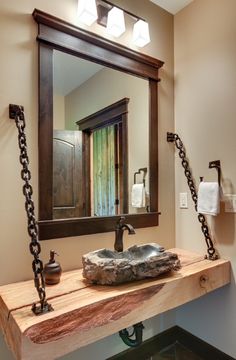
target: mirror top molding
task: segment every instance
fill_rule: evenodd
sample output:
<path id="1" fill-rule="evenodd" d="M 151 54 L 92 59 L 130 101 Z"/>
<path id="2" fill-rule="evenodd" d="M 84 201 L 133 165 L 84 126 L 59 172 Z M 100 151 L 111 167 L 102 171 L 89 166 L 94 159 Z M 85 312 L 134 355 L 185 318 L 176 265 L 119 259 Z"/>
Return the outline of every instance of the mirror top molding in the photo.
<path id="1" fill-rule="evenodd" d="M 96 51 L 97 61 L 102 64 L 109 65 L 114 68 L 126 71 L 132 74 L 138 75 L 145 78 L 149 78 L 155 80 L 159 80 L 158 75 L 158 69 L 163 66 L 164 62 L 152 57 L 134 50 L 93 33 L 78 27 L 61 19 L 37 9 L 34 9 L 32 16 L 39 25 L 37 40 L 41 42 L 52 46 L 57 49 L 64 51 L 64 47 L 67 47 L 68 52 L 86 59 L 89 59 L 89 53 L 93 54 L 93 62 L 94 60 L 94 51 Z M 131 65 L 134 61 L 136 64 L 134 71 Z M 61 32 L 65 34 L 64 38 L 61 38 L 59 34 Z M 90 52 L 86 45 L 89 42 L 91 48 Z M 104 60 L 104 51 L 106 51 L 106 56 Z"/>
<path id="2" fill-rule="evenodd" d="M 164 62 L 116 43 L 80 28 L 63 20 L 39 10 L 35 9 L 32 15 L 38 24 L 39 64 L 39 129 L 38 133 L 39 141 L 39 239 L 44 240 L 114 231 L 117 220 L 122 216 L 136 228 L 144 228 L 158 225 L 159 214 L 158 209 L 158 84 L 159 80 L 158 73 Z M 144 212 L 132 214 L 121 214 L 113 216 L 100 216 L 60 219 L 53 219 L 53 54 L 55 50 L 97 63 L 115 70 L 144 79 L 148 81 L 149 103 L 149 113 L 148 117 L 149 127 L 149 143 L 148 147 L 149 159 L 149 189 L 150 197 L 149 212 Z"/>

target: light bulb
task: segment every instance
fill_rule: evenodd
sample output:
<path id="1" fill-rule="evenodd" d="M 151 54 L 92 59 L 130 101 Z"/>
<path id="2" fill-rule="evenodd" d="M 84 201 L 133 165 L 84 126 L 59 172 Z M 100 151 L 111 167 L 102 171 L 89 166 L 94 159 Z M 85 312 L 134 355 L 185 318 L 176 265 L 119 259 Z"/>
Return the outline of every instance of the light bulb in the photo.
<path id="1" fill-rule="evenodd" d="M 149 26 L 147 22 L 145 21 L 140 19 L 134 24 L 133 33 L 133 41 L 136 46 L 141 47 L 142 47 L 149 43 L 150 41 Z"/>
<path id="2" fill-rule="evenodd" d="M 107 27 L 107 32 L 115 37 L 118 37 L 122 35 L 125 31 L 125 25 L 124 14 L 122 10 L 118 8 L 114 7 L 108 12 Z"/>
<path id="3" fill-rule="evenodd" d="M 96 21 L 98 17 L 97 12 L 96 1 L 94 0 L 79 0 L 78 5 L 78 17 L 81 22 L 89 26 L 90 26 Z"/>

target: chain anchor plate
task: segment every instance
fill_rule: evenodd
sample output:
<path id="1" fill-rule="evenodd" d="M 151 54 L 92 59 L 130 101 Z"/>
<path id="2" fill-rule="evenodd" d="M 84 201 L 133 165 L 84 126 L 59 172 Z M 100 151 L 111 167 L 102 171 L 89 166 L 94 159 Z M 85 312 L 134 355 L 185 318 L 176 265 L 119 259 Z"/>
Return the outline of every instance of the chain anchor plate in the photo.
<path id="1" fill-rule="evenodd" d="M 9 106 L 9 118 L 15 120 L 16 126 L 18 130 L 18 141 L 20 153 L 19 159 L 22 166 L 21 177 L 24 183 L 23 188 L 23 193 L 25 197 L 25 208 L 27 216 L 28 225 L 27 226 L 29 235 L 31 239 L 29 246 L 30 253 L 33 255 L 32 267 L 34 275 L 34 280 L 35 286 L 37 290 L 39 298 L 39 304 L 34 303 L 32 306 L 32 310 L 35 315 L 40 315 L 48 312 L 53 311 L 53 307 L 48 303 L 46 298 L 45 283 L 43 272 L 43 263 L 41 259 L 40 261 L 39 255 L 41 251 L 41 246 L 38 237 L 38 228 L 35 216 L 35 208 L 34 203 L 32 197 L 33 191 L 32 187 L 30 183 L 31 178 L 31 174 L 29 168 L 29 160 L 27 150 L 27 145 L 25 131 L 25 125 L 26 127 L 25 119 L 24 110 L 23 106 L 11 104 Z"/>
<path id="2" fill-rule="evenodd" d="M 191 193 L 191 196 L 194 203 L 196 212 L 197 212 L 197 203 L 198 197 L 195 184 L 189 164 L 186 155 L 186 151 L 182 141 L 178 135 L 179 134 L 167 132 L 167 142 L 173 142 L 178 150 L 179 152 L 179 156 L 182 161 L 181 162 L 184 169 L 184 173 L 187 180 L 188 186 Z M 211 260 L 217 260 L 219 257 L 213 244 L 210 233 L 206 218 L 204 215 L 199 213 L 198 216 L 198 220 L 201 225 L 201 229 L 205 239 L 207 247 L 207 254 L 204 258 Z"/>

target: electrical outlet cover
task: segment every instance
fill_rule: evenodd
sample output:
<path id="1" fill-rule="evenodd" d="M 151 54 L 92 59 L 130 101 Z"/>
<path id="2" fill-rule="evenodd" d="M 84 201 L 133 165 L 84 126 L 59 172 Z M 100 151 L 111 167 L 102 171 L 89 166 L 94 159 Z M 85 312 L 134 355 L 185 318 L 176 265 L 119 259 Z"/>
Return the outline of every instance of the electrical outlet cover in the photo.
<path id="1" fill-rule="evenodd" d="M 179 196 L 179 205 L 181 209 L 187 209 L 188 207 L 188 195 L 185 191 L 185 193 L 180 193 Z"/>

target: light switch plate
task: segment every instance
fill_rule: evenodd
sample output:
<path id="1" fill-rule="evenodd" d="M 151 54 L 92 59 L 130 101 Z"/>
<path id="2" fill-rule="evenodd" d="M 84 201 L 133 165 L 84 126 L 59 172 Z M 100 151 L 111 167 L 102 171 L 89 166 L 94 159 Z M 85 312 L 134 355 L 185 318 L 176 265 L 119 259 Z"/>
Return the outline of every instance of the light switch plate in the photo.
<path id="1" fill-rule="evenodd" d="M 189 208 L 188 207 L 188 195 L 185 191 L 185 193 L 180 193 L 179 196 L 179 204 L 180 208 L 185 209 Z"/>
<path id="2" fill-rule="evenodd" d="M 225 212 L 236 213 L 236 195 L 234 194 L 227 194 L 225 195 L 224 195 L 225 211 Z"/>

